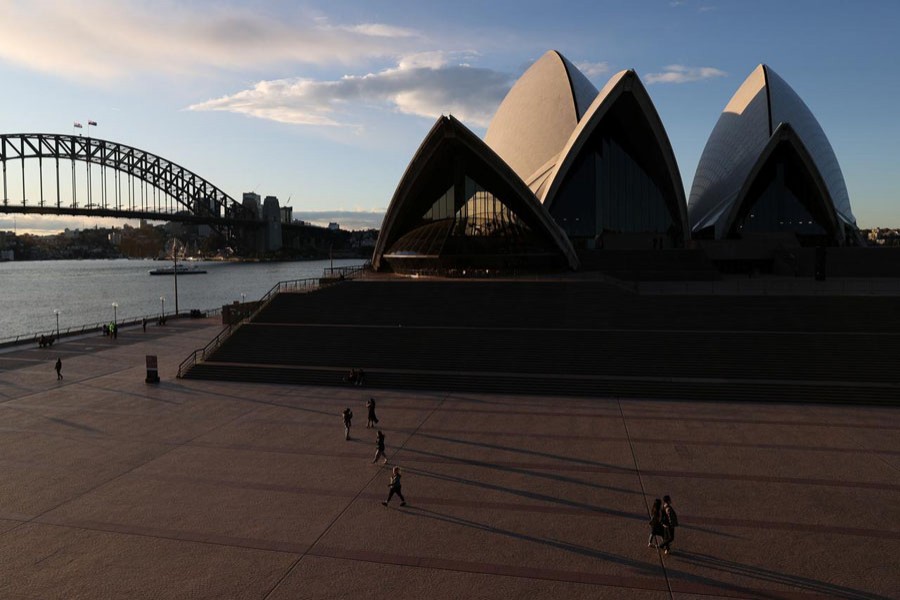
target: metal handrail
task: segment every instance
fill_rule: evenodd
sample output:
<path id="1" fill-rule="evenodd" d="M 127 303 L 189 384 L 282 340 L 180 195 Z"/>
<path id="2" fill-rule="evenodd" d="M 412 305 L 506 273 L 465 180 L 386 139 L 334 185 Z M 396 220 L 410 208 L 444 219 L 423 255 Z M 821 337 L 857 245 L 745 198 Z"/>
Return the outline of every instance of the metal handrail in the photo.
<path id="1" fill-rule="evenodd" d="M 351 278 L 354 276 L 371 270 L 371 261 L 367 260 L 364 264 L 360 265 L 333 267 L 325 267 L 323 270 L 323 276 L 329 276 L 333 277 L 337 274 L 339 276 L 343 276 L 346 278 Z"/>
<path id="2" fill-rule="evenodd" d="M 239 328 L 250 321 L 271 302 L 278 293 L 291 291 L 319 289 L 325 285 L 331 285 L 338 282 L 324 282 L 317 278 L 306 278 L 302 279 L 279 281 L 256 302 L 257 306 L 253 312 L 242 318 L 239 322 L 228 325 L 214 338 L 202 348 L 194 350 L 179 366 L 177 377 L 182 378 L 199 362 L 204 360 L 214 352 Z"/>

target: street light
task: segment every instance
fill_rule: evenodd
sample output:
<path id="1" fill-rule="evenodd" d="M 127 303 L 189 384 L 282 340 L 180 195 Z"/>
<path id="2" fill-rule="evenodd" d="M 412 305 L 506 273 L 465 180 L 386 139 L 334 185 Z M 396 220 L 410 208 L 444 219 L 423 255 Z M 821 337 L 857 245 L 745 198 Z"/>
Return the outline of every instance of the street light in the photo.
<path id="1" fill-rule="evenodd" d="M 243 304 L 245 300 L 245 293 L 241 293 L 241 304 Z"/>
<path id="2" fill-rule="evenodd" d="M 164 296 L 159 297 L 161 304 L 161 316 L 160 314 L 161 319 L 164 318 L 165 312 L 164 308 L 165 298 Z"/>
<path id="3" fill-rule="evenodd" d="M 114 302 L 110 305 L 113 307 L 114 311 L 114 317 L 113 324 L 115 325 L 117 322 L 117 311 L 118 303 Z"/>
<path id="4" fill-rule="evenodd" d="M 59 338 L 59 315 L 60 313 L 58 309 L 54 309 L 54 313 L 56 318 L 56 335 L 57 341 Z"/>

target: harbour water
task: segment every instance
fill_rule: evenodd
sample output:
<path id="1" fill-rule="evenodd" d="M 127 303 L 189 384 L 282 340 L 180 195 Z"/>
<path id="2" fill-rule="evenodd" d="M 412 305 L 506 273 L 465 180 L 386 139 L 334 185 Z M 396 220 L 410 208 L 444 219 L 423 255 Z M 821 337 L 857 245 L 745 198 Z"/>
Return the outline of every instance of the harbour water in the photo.
<path id="1" fill-rule="evenodd" d="M 168 315 L 175 311 L 174 276 L 150 276 L 148 271 L 171 263 L 147 260 L 87 260 L 3 262 L 0 266 L 0 342 L 16 336 L 53 332 L 57 325 L 55 310 L 59 311 L 59 329 L 63 331 L 72 327 L 112 321 L 114 314 L 119 321 L 157 317 L 163 309 Z M 279 281 L 317 277 L 322 276 L 324 268 L 363 264 L 363 259 L 265 263 L 193 262 L 208 273 L 178 277 L 178 309 L 183 313 L 193 309 L 208 310 L 243 299 L 247 301 L 257 300 Z"/>

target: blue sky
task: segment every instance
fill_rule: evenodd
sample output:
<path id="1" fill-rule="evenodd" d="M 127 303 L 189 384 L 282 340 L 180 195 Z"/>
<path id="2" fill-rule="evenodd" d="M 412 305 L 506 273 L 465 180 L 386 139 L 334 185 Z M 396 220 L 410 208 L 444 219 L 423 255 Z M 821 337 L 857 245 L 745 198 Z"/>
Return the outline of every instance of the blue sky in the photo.
<path id="1" fill-rule="evenodd" d="M 248 190 L 289 200 L 296 213 L 324 221 L 336 218 L 346 227 L 377 226 L 403 170 L 438 115 L 452 113 L 481 135 L 508 88 L 544 51 L 555 48 L 581 68 L 599 88 L 614 72 L 633 67 L 647 86 L 672 142 L 688 193 L 705 141 L 730 97 L 758 63 L 766 62 L 807 102 L 830 139 L 843 170 L 858 225 L 900 227 L 900 123 L 894 103 L 900 95 L 900 50 L 893 39 L 900 30 L 900 1 L 787 0 L 769 1 L 684 0 L 428 2 L 400 0 L 333 0 L 326 2 L 71 0 L 0 0 L 0 132 L 72 132 L 72 122 L 98 121 L 91 135 L 124 143 L 164 156 L 207 178 L 235 197 Z M 110 222 L 17 216 L 18 230 L 48 230 Z M 0 214 L 0 229 L 13 229 L 13 218 Z"/>

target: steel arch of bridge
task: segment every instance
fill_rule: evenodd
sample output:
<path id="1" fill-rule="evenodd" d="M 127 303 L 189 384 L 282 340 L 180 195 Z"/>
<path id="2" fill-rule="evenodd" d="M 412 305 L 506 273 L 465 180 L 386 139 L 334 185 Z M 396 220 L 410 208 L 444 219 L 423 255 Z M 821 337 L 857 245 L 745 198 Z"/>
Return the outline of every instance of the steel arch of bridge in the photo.
<path id="1" fill-rule="evenodd" d="M 59 134 L 30 133 L 26 134 L 0 134 L 0 162 L 2 166 L 2 202 L 0 213 L 60 214 L 206 223 L 221 231 L 230 225 L 258 223 L 260 219 L 215 185 L 191 171 L 160 156 L 123 144 L 96 138 Z M 38 160 L 39 198 L 37 202 L 27 203 L 26 160 Z M 9 201 L 8 163 L 21 161 L 21 204 Z M 71 161 L 71 197 L 67 205 L 61 198 L 60 161 Z M 55 194 L 44 194 L 44 161 L 52 161 L 55 166 Z M 80 206 L 77 191 L 76 163 L 84 163 L 87 187 L 86 200 Z M 100 198 L 93 198 L 92 175 L 99 176 Z M 137 179 L 139 194 L 134 193 Z M 46 195 L 56 196 L 47 202 Z M 99 172 L 94 172 L 94 165 L 99 166 Z M 106 172 L 111 169 L 112 177 Z"/>

